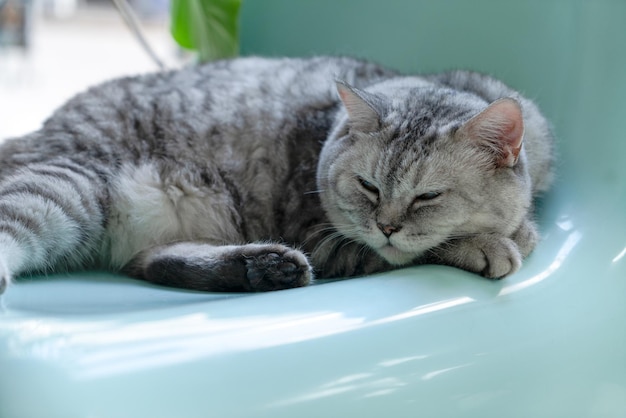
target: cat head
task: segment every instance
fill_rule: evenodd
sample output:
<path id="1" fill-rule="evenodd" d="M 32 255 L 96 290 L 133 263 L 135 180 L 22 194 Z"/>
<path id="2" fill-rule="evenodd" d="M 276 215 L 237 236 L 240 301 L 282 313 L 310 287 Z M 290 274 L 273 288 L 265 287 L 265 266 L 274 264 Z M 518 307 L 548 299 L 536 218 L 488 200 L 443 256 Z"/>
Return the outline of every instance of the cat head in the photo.
<path id="1" fill-rule="evenodd" d="M 347 238 L 366 244 L 395 266 L 406 264 L 450 239 L 478 233 L 497 233 L 510 235 L 520 223 L 530 204 L 531 193 L 522 144 L 524 127 L 521 107 L 515 99 L 505 98 L 490 104 L 473 95 L 447 89 L 417 78 L 404 77 L 380 83 L 364 91 L 338 81 L 337 88 L 343 106 L 333 130 L 323 148 L 318 169 L 318 184 L 323 207 L 335 228 Z"/>

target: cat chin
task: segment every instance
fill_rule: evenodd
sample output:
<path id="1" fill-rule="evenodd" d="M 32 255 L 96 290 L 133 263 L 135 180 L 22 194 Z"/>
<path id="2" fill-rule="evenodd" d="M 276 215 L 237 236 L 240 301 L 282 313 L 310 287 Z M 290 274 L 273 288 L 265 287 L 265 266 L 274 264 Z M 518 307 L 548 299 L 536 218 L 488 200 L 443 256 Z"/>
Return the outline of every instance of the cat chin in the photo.
<path id="1" fill-rule="evenodd" d="M 412 253 L 405 252 L 391 245 L 384 245 L 386 246 L 376 249 L 377 253 L 381 256 L 388 262 L 393 265 L 400 266 L 409 264 L 417 257 L 416 254 Z"/>

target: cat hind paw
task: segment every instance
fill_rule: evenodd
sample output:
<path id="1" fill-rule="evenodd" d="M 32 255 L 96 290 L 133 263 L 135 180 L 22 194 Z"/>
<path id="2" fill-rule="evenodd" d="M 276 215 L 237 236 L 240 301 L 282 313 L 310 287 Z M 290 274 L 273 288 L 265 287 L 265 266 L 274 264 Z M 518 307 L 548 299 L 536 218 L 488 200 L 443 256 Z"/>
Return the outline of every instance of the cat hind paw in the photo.
<path id="1" fill-rule="evenodd" d="M 312 269 L 305 255 L 298 250 L 279 244 L 250 244 L 234 246 L 216 246 L 208 243 L 196 242 L 182 242 L 153 248 L 141 253 L 124 268 L 124 272 L 134 277 L 165 286 L 206 291 L 255 292 L 277 290 L 306 286 L 313 280 Z"/>
<path id="2" fill-rule="evenodd" d="M 252 289 L 259 291 L 275 290 L 306 286 L 312 281 L 312 270 L 306 258 L 301 252 L 285 247 L 277 245 L 262 250 L 255 254 L 245 254 L 246 276 Z"/>

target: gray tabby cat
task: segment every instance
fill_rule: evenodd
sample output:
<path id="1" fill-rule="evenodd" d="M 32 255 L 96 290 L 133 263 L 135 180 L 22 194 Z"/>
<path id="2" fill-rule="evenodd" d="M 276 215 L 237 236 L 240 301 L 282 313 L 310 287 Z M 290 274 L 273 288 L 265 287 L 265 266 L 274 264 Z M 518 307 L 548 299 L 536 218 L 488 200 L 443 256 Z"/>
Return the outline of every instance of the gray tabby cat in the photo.
<path id="1" fill-rule="evenodd" d="M 455 266 L 496 279 L 516 271 L 539 239 L 531 211 L 533 197 L 550 186 L 552 145 L 548 125 L 534 104 L 498 81 L 475 73 L 457 72 L 421 77 L 406 77 L 371 63 L 345 58 L 318 57 L 309 59 L 239 58 L 176 71 L 115 80 L 95 87 L 67 102 L 35 133 L 3 143 L 0 148 L 0 288 L 4 289 L 14 276 L 32 272 L 49 272 L 88 268 L 104 268 L 163 285 L 211 291 L 260 291 L 305 286 L 316 277 L 355 276 L 411 264 L 432 262 Z"/>

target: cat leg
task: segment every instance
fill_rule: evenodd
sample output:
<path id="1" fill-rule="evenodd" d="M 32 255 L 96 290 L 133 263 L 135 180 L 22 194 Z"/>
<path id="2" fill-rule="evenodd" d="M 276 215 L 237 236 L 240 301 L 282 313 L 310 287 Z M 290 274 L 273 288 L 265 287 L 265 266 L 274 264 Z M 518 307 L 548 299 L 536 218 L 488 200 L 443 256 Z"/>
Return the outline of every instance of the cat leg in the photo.
<path id="1" fill-rule="evenodd" d="M 216 245 L 202 242 L 181 242 L 172 244 L 154 247 L 144 251 L 137 256 L 124 268 L 124 272 L 134 277 L 158 284 L 173 287 L 209 291 L 267 291 L 306 286 L 312 281 L 312 270 L 306 257 L 298 250 L 279 244 Z"/>
<path id="2" fill-rule="evenodd" d="M 0 183 L 0 290 L 4 290 L 12 278 L 22 273 L 38 271 L 50 271 L 54 269 L 69 269 L 88 264 L 93 258 L 95 249 L 103 234 L 107 194 L 105 185 L 100 175 L 67 159 L 60 159 L 53 162 L 31 164 L 4 178 Z"/>
<path id="3" fill-rule="evenodd" d="M 538 240 L 538 234 L 534 224 L 530 219 L 525 219 L 520 226 L 509 238 L 498 234 L 483 233 L 463 238 L 450 240 L 434 250 L 428 261 L 457 267 L 480 274 L 485 277 L 493 279 L 500 279 L 515 272 L 520 268 L 522 261 L 534 248 Z"/>

